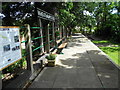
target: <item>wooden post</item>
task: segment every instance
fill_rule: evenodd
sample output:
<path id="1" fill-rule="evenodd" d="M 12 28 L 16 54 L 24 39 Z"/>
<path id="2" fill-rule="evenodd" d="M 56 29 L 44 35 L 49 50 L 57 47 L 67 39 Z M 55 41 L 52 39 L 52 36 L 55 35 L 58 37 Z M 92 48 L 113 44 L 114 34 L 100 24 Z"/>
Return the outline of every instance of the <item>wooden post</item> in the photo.
<path id="1" fill-rule="evenodd" d="M 43 38 L 40 38 L 40 46 L 43 46 Z M 44 36 L 43 35 L 42 32 L 42 28 L 40 28 L 40 37 Z M 41 53 L 44 53 L 44 47 L 41 48 Z M 39 19 L 40 27 L 42 27 L 41 19 Z"/>
<path id="2" fill-rule="evenodd" d="M 62 25 L 62 37 L 64 37 L 64 27 Z"/>
<path id="3" fill-rule="evenodd" d="M 49 53 L 50 51 L 50 44 L 49 31 L 49 23 L 46 30 L 46 38 L 45 49 L 46 53 Z"/>
<path id="4" fill-rule="evenodd" d="M 57 30 L 57 27 L 55 22 L 54 24 L 55 28 L 54 27 L 54 32 L 58 31 Z M 57 42 L 56 34 L 55 36 L 55 47 L 57 45 L 56 40 Z"/>
<path id="5" fill-rule="evenodd" d="M 65 37 L 67 40 L 67 28 L 64 28 L 65 33 Z"/>
<path id="6" fill-rule="evenodd" d="M 26 35 L 26 38 L 27 42 L 25 43 L 26 47 L 26 52 L 28 53 L 26 57 L 27 63 L 27 69 L 31 71 L 31 75 L 34 71 L 33 66 L 33 61 L 32 52 L 32 48 L 31 37 L 30 26 L 27 24 L 25 25 L 28 31 Z"/>
<path id="7" fill-rule="evenodd" d="M 61 39 L 62 37 L 62 30 L 60 25 L 59 25 L 60 37 Z"/>
<path id="8" fill-rule="evenodd" d="M 55 45 L 55 33 L 54 22 L 52 22 L 52 36 L 53 44 L 53 48 Z"/>
<path id="9" fill-rule="evenodd" d="M 63 37 L 65 37 L 65 29 L 63 25 Z"/>
<path id="10" fill-rule="evenodd" d="M 64 26 L 62 26 L 62 36 L 64 39 L 65 42 L 66 40 L 65 35 Z"/>

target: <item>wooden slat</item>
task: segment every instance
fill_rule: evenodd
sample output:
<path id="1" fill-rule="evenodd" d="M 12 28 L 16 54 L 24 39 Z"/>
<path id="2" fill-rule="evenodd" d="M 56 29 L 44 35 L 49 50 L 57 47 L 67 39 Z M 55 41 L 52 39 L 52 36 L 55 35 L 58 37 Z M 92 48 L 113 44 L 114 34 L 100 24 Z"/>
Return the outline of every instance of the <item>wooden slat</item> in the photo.
<path id="1" fill-rule="evenodd" d="M 60 39 L 56 41 L 57 43 L 57 44 L 61 42 L 63 40 L 61 39 Z"/>
<path id="2" fill-rule="evenodd" d="M 57 48 L 64 48 L 67 44 L 68 43 L 64 43 L 62 44 Z"/>
<path id="3" fill-rule="evenodd" d="M 0 28 L 19 28 L 19 26 L 0 26 Z"/>
<path id="4" fill-rule="evenodd" d="M 56 48 L 52 53 L 52 54 L 56 54 L 57 50 Z"/>

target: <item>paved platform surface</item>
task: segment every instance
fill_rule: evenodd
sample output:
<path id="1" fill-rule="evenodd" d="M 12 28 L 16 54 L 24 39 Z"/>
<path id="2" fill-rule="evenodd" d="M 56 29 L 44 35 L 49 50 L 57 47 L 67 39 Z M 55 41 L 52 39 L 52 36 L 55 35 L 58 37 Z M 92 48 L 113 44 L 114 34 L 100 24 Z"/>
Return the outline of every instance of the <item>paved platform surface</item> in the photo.
<path id="1" fill-rule="evenodd" d="M 65 54 L 62 54 L 58 55 L 55 67 L 45 67 L 44 69 L 33 82 L 30 86 L 29 88 L 100 88 L 104 90 L 106 89 L 104 88 L 118 88 L 119 86 L 118 68 L 114 67 L 116 66 L 110 62 L 110 61 L 102 51 L 101 53 L 101 50 L 82 34 L 76 34 L 72 36 L 72 39 L 68 44 L 67 48 L 64 48 L 62 52 Z"/>

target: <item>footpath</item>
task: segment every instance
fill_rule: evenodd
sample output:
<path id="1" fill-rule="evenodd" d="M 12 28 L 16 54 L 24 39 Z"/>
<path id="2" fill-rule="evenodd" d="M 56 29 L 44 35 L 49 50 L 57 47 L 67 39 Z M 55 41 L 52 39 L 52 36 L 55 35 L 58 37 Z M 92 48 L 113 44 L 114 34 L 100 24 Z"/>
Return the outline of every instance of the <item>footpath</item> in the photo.
<path id="1" fill-rule="evenodd" d="M 68 43 L 67 48 L 64 48 L 62 51 L 63 54 L 59 54 L 57 58 L 56 65 L 55 67 L 45 67 L 43 70 L 32 83 L 29 87 L 30 88 L 100 88 L 104 90 L 108 88 L 118 88 L 120 84 L 119 82 L 120 78 L 119 74 L 120 70 L 116 67 L 102 51 L 87 38 L 83 35 L 79 33 L 72 36 L 72 38 Z"/>

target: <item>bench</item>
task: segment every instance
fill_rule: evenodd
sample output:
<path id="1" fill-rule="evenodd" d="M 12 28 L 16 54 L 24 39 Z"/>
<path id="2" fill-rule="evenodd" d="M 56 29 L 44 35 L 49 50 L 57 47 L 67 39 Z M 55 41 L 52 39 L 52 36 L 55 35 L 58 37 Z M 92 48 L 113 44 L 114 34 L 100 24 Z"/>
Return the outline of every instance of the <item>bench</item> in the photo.
<path id="1" fill-rule="evenodd" d="M 53 53 L 51 54 L 56 54 L 59 50 L 60 49 L 61 49 L 67 46 L 67 44 L 65 40 L 64 42 L 65 38 L 64 36 L 63 38 L 56 41 L 56 46 L 54 48 L 49 51 Z"/>
<path id="2" fill-rule="evenodd" d="M 56 48 L 52 53 L 52 54 L 56 54 L 57 50 Z"/>
<path id="3" fill-rule="evenodd" d="M 62 50 L 62 49 L 67 47 L 67 43 L 65 42 L 63 43 L 57 48 L 57 52 L 56 53 L 60 54 Z"/>
<path id="4" fill-rule="evenodd" d="M 60 39 L 55 42 L 58 44 L 63 40 L 61 39 Z"/>

